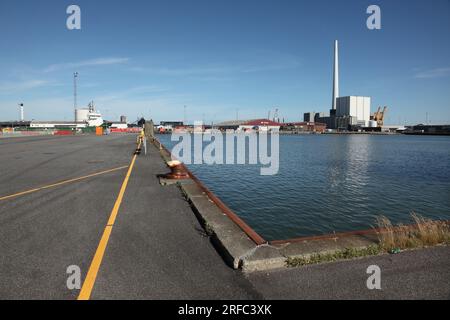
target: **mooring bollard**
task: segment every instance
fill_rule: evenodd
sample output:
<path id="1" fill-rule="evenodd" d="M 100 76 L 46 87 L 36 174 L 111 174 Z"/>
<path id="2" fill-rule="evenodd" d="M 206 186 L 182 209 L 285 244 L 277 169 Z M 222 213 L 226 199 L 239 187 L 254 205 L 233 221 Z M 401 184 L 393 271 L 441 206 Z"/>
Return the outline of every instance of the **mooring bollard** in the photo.
<path id="1" fill-rule="evenodd" d="M 144 155 L 147 155 L 147 140 L 145 136 L 144 136 L 142 141 L 144 148 Z"/>
<path id="2" fill-rule="evenodd" d="M 164 176 L 167 179 L 185 179 L 189 178 L 189 175 L 185 169 L 182 163 L 178 160 L 174 160 L 167 162 L 167 164 L 171 170 L 172 171 Z"/>

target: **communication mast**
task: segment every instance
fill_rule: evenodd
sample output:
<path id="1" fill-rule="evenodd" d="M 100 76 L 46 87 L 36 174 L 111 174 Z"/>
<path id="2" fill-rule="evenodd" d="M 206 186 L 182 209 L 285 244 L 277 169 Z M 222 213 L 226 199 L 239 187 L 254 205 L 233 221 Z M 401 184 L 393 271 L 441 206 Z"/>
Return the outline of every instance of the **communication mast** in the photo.
<path id="1" fill-rule="evenodd" d="M 74 109 L 75 123 L 77 120 L 76 112 L 77 106 L 77 84 L 78 72 L 74 72 L 73 76 L 74 78 Z"/>

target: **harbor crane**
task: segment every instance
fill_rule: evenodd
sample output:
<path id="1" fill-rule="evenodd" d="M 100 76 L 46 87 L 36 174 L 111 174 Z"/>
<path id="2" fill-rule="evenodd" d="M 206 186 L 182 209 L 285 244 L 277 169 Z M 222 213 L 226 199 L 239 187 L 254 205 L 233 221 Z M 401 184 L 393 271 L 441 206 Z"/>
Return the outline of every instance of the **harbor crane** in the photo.
<path id="1" fill-rule="evenodd" d="M 277 108 L 275 108 L 274 116 L 273 117 L 273 121 L 275 122 L 279 122 L 280 118 L 279 120 L 279 109 Z"/>
<path id="2" fill-rule="evenodd" d="M 381 111 L 381 107 L 378 107 L 377 111 L 371 116 L 371 120 L 373 120 L 377 122 L 377 126 L 380 127 L 382 127 L 384 124 L 384 120 L 386 112 L 388 108 L 387 106 L 384 106 L 383 111 Z"/>
<path id="3" fill-rule="evenodd" d="M 275 122 L 279 122 L 280 118 L 279 115 L 279 109 L 277 108 L 276 107 L 273 115 L 273 117 L 271 120 L 271 110 L 268 111 L 268 118 L 266 118 Z"/>

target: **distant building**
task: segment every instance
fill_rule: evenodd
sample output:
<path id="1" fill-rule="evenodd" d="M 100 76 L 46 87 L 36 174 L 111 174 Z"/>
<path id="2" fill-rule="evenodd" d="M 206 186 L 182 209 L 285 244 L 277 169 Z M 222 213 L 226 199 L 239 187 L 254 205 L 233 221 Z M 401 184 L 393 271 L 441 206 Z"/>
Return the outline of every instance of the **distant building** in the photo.
<path id="1" fill-rule="evenodd" d="M 403 131 L 403 133 L 407 134 L 428 135 L 450 135 L 450 125 L 426 125 L 420 124 L 418 125 L 412 126 Z"/>
<path id="2" fill-rule="evenodd" d="M 128 124 L 125 122 L 106 122 L 105 120 L 105 124 L 110 128 L 117 129 L 126 129 L 128 128 Z"/>
<path id="3" fill-rule="evenodd" d="M 226 121 L 215 124 L 214 127 L 219 129 L 222 130 L 235 130 L 239 128 L 239 126 L 240 126 L 251 120 L 232 120 L 230 121 Z"/>
<path id="4" fill-rule="evenodd" d="M 303 120 L 305 122 L 314 122 L 315 117 L 315 113 L 313 112 L 306 112 L 308 113 L 304 113 Z"/>
<path id="5" fill-rule="evenodd" d="M 336 109 L 331 109 L 329 115 L 325 115 L 324 113 L 316 113 L 314 117 L 315 122 L 325 123 L 328 129 L 348 130 L 355 127 L 367 127 L 370 123 L 370 109 L 371 97 L 355 96 L 336 97 Z"/>
<path id="6" fill-rule="evenodd" d="M 161 121 L 159 126 L 157 126 L 157 130 L 160 132 L 171 132 L 177 129 L 181 128 L 185 128 L 183 121 Z"/>
<path id="7" fill-rule="evenodd" d="M 184 126 L 184 125 L 183 121 L 161 121 L 160 124 L 160 126 L 162 126 L 174 128 L 180 126 Z"/>
<path id="8" fill-rule="evenodd" d="M 325 132 L 326 128 L 326 124 L 322 123 L 314 122 L 295 122 L 293 123 L 286 123 L 282 125 L 281 130 L 286 131 L 297 132 L 299 133 L 304 132 L 317 133 L 321 133 Z"/>
<path id="9" fill-rule="evenodd" d="M 371 99 L 370 97 L 356 96 L 347 96 L 343 97 L 339 97 L 335 100 L 337 100 L 336 117 L 346 117 L 354 119 L 349 121 L 353 123 L 356 118 L 356 124 L 363 127 L 367 127 L 369 123 L 370 117 L 370 111 Z"/>
<path id="10" fill-rule="evenodd" d="M 236 120 L 221 122 L 214 125 L 214 128 L 224 131 L 227 130 L 250 131 L 250 130 L 263 131 L 279 130 L 282 124 L 278 122 L 267 119 L 253 119 L 249 120 Z"/>
<path id="11" fill-rule="evenodd" d="M 86 122 L 82 121 L 74 123 L 73 121 L 31 121 L 30 124 L 30 128 L 51 129 L 71 128 L 75 128 L 79 129 L 81 128 L 85 128 L 89 125 Z"/>
<path id="12" fill-rule="evenodd" d="M 240 130 L 244 131 L 249 130 L 266 131 L 279 130 L 281 125 L 279 122 L 277 122 L 267 119 L 255 119 L 257 120 L 252 120 L 245 122 L 239 126 L 238 130 Z"/>
<path id="13" fill-rule="evenodd" d="M 3 128 L 7 128 L 24 127 L 29 127 L 31 122 L 29 121 L 2 121 L 4 122 L 0 122 L 0 129 Z"/>
<path id="14" fill-rule="evenodd" d="M 121 115 L 120 118 L 120 122 L 123 123 L 127 123 L 127 117 L 123 115 Z"/>

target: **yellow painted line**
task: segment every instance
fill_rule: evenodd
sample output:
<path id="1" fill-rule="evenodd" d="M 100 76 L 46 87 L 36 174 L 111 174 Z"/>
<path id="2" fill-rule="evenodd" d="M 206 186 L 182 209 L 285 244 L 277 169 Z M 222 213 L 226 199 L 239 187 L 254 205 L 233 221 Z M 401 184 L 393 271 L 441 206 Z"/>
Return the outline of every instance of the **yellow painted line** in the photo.
<path id="1" fill-rule="evenodd" d="M 9 199 L 28 194 L 36 192 L 42 190 L 55 187 L 74 182 L 101 175 L 112 172 L 120 170 L 129 167 L 127 166 L 123 166 L 119 167 L 103 171 L 94 173 L 80 177 L 66 180 L 51 184 L 32 189 L 17 193 L 1 197 L 0 196 L 0 201 L 1 201 Z"/>
<path id="2" fill-rule="evenodd" d="M 106 226 L 93 259 L 90 266 L 77 300 L 89 300 L 101 264 L 106 248 L 108 242 L 112 231 L 112 226 Z"/>
<path id="3" fill-rule="evenodd" d="M 127 173 L 124 179 L 119 193 L 112 210 L 107 224 L 105 227 L 103 234 L 96 251 L 93 259 L 90 266 L 82 287 L 77 300 L 89 300 L 101 265 L 102 261 L 112 230 L 115 221 L 125 192 L 127 187 L 130 176 L 133 169 L 134 165 L 137 156 L 136 153 L 133 157 Z M 138 147 L 140 147 L 140 143 Z"/>
<path id="4" fill-rule="evenodd" d="M 136 158 L 137 155 L 134 155 L 130 165 L 126 176 L 121 187 L 120 191 L 115 203 L 109 219 L 108 222 L 108 226 L 113 226 L 119 210 L 124 194 L 128 184 L 129 178 L 133 169 Z"/>

